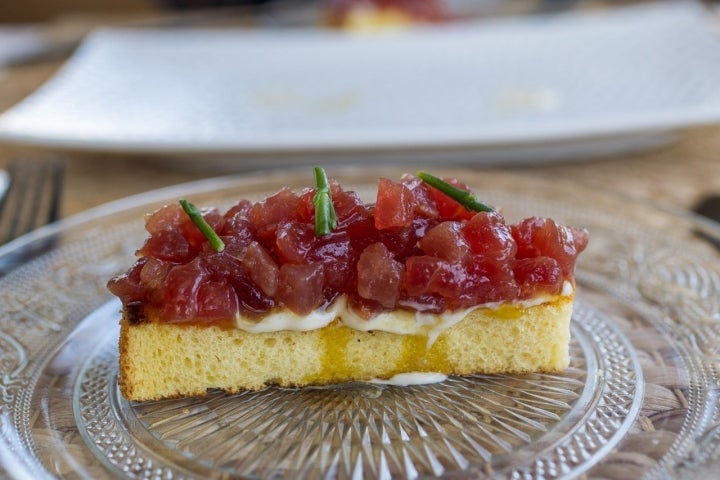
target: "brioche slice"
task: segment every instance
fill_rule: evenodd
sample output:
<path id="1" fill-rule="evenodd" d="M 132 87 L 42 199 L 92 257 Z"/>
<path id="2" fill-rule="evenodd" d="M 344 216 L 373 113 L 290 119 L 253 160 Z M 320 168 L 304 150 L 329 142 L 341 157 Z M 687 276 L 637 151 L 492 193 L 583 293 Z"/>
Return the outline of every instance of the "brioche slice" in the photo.
<path id="1" fill-rule="evenodd" d="M 477 308 L 469 311 L 462 320 L 443 330 L 435 337 L 427 335 L 406 335 L 384 331 L 364 331 L 345 326 L 339 318 L 324 327 L 306 331 L 276 331 L 254 334 L 238 328 L 165 323 L 144 316 L 141 321 L 126 312 L 121 323 L 119 387 L 126 398 L 138 401 L 205 394 L 210 389 L 220 389 L 230 392 L 260 389 L 269 384 L 291 387 L 388 378 L 406 372 L 433 372 L 447 374 L 557 372 L 568 366 L 569 324 L 573 306 L 573 295 L 561 295 L 541 304 L 524 308 L 506 305 L 495 308 Z"/>

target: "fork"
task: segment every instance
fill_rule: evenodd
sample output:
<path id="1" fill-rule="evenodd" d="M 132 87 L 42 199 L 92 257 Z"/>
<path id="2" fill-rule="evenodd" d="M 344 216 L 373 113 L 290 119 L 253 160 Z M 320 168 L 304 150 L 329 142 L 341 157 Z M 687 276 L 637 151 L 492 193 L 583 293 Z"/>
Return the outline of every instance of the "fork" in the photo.
<path id="1" fill-rule="evenodd" d="M 7 172 L 10 178 L 10 184 L 5 196 L 0 201 L 0 246 L 22 235 L 58 219 L 64 178 L 64 163 L 56 158 L 26 159 L 12 161 L 7 168 Z"/>

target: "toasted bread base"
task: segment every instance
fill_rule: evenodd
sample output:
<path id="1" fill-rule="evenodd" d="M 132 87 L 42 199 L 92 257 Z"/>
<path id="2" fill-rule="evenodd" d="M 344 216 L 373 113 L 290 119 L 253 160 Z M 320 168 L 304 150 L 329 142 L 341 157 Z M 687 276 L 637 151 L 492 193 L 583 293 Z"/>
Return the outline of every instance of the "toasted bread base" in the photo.
<path id="1" fill-rule="evenodd" d="M 260 389 L 271 384 L 287 387 L 296 387 L 390 378 L 396 374 L 412 372 L 433 372 L 451 375 L 544 372 L 559 372 L 568 366 L 569 326 L 573 304 L 573 296 L 561 296 L 550 302 L 526 308 L 475 309 L 454 325 L 441 333 L 430 345 L 426 336 L 397 334 L 380 331 L 360 331 L 344 326 L 337 320 L 324 328 L 308 331 L 281 331 L 266 333 L 249 333 L 239 329 L 164 323 L 152 320 L 132 325 L 125 314 L 121 322 L 119 383 L 122 394 L 129 400 L 140 401 L 206 394 L 209 389 L 220 389 L 229 392 Z"/>

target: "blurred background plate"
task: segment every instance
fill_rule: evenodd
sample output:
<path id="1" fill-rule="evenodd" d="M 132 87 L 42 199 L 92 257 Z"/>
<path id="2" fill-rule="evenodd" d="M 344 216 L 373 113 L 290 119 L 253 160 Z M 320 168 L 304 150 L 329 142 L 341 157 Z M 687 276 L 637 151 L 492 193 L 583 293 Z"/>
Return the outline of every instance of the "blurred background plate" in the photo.
<path id="1" fill-rule="evenodd" d="M 323 28 L 254 29 L 103 29 L 90 34 L 62 70 L 38 91 L 0 116 L 0 140 L 45 147 L 128 152 L 203 154 L 245 154 L 271 154 L 272 160 L 331 152 L 338 159 L 382 152 L 399 159 L 446 152 L 452 159 L 479 162 L 533 161 L 599 155 L 662 145 L 681 129 L 720 120 L 720 41 L 713 30 L 708 11 L 695 2 L 674 2 L 635 6 L 600 12 L 583 11 L 456 23 L 401 31 L 361 34 Z"/>

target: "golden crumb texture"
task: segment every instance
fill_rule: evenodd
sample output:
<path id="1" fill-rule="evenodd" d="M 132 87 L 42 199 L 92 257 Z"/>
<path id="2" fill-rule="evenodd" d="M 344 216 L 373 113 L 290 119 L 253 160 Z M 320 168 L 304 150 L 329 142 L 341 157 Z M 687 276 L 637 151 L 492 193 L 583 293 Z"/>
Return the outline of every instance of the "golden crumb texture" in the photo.
<path id="1" fill-rule="evenodd" d="M 402 335 L 380 331 L 363 332 L 344 326 L 338 321 L 320 329 L 309 331 L 282 331 L 266 333 L 249 333 L 239 329 L 164 323 L 152 321 L 132 325 L 125 315 L 121 322 L 119 383 L 122 394 L 129 400 L 142 401 L 206 394 L 209 389 L 220 389 L 229 392 L 260 389 L 271 384 L 287 387 L 296 387 L 390 378 L 397 374 L 412 372 L 432 372 L 450 375 L 544 372 L 560 372 L 569 365 L 569 327 L 573 305 L 572 296 L 564 296 L 543 304 L 527 308 L 503 307 L 496 310 L 484 308 L 475 309 L 459 322 L 442 332 L 433 343 L 422 335 Z"/>

